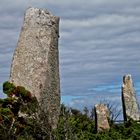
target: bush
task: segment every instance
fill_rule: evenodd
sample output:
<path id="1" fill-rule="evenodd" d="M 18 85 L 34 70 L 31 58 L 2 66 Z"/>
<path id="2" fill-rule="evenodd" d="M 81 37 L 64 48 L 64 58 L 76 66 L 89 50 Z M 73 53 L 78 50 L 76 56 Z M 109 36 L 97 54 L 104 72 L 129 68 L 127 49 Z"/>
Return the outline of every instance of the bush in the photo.
<path id="1" fill-rule="evenodd" d="M 15 88 L 14 84 L 7 81 L 3 84 L 3 91 L 6 95 L 7 93 L 7 96 L 11 96 L 13 93 Z"/>
<path id="2" fill-rule="evenodd" d="M 43 132 L 41 131 L 41 127 L 38 127 L 37 120 L 36 121 L 32 115 L 32 114 L 37 112 L 37 107 L 38 103 L 36 98 L 31 96 L 31 93 L 23 87 L 21 86 L 17 86 L 17 88 L 14 84 L 7 81 L 3 85 L 3 91 L 6 95 L 7 93 L 7 98 L 3 99 L 0 99 L 0 137 L 5 140 L 8 139 L 22 139 L 25 137 L 31 139 L 37 137 L 37 131 L 40 131 L 39 133 Z M 21 116 L 22 114 L 23 116 L 23 117 Z"/>
<path id="3" fill-rule="evenodd" d="M 68 108 L 66 106 L 62 105 L 61 110 L 61 114 L 57 129 L 54 132 L 54 134 L 55 140 L 66 140 L 64 139 L 73 140 L 126 140 L 124 139 L 131 140 L 140 140 L 140 124 L 136 122 L 131 120 L 128 122 L 124 124 L 112 124 L 113 120 L 111 123 L 111 127 L 109 131 L 105 131 L 101 133 L 96 133 L 95 128 L 94 121 L 93 117 L 88 117 L 87 113 L 82 114 L 79 110 Z M 62 112 L 63 110 L 63 114 Z"/>

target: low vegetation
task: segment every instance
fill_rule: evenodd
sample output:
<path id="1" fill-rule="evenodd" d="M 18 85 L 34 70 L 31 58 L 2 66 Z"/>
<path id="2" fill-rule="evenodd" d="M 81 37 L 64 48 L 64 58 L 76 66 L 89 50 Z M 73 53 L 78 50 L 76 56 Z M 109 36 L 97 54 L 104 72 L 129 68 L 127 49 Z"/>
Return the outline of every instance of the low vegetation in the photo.
<path id="1" fill-rule="evenodd" d="M 15 87 L 12 83 L 6 82 L 3 85 L 3 91 L 8 97 L 4 99 L 0 99 L 0 139 L 3 140 L 140 140 L 140 124 L 131 120 L 123 124 L 115 124 L 114 121 L 120 112 L 116 113 L 116 110 L 113 114 L 114 107 L 108 103 L 108 107 L 110 107 L 111 114 L 110 125 L 111 127 L 109 131 L 105 131 L 101 133 L 96 133 L 95 127 L 94 114 L 94 108 L 90 111 L 85 107 L 82 112 L 76 109 L 66 107 L 63 103 L 61 106 L 60 116 L 59 118 L 58 127 L 53 131 L 47 123 L 46 121 L 45 128 L 42 124 L 42 121 L 39 120 L 40 117 L 38 112 L 41 108 L 37 101 L 35 97 L 28 91 L 23 87 L 19 86 Z M 48 117 L 44 114 L 42 119 L 46 119 Z"/>
<path id="2" fill-rule="evenodd" d="M 130 120 L 127 122 L 123 124 L 115 124 L 114 121 L 110 121 L 111 130 L 100 133 L 96 133 L 94 122 L 93 112 L 87 111 L 82 113 L 78 110 L 65 107 L 62 103 L 61 110 L 60 119 L 58 124 L 58 128 L 55 131 L 55 140 L 140 140 L 140 124 L 134 121 Z M 91 112 L 87 114 L 87 112 Z"/>
<path id="3" fill-rule="evenodd" d="M 21 86 L 14 86 L 12 83 L 6 82 L 3 85 L 3 91 L 7 96 L 8 97 L 4 99 L 0 99 L 0 139 L 3 140 L 30 140 L 39 139 L 39 140 L 43 139 L 47 139 L 48 135 L 47 128 L 45 131 L 42 129 L 40 120 L 37 118 L 39 118 L 38 114 L 39 106 L 37 101 L 35 97 L 32 96 L 30 92 L 23 87 Z"/>

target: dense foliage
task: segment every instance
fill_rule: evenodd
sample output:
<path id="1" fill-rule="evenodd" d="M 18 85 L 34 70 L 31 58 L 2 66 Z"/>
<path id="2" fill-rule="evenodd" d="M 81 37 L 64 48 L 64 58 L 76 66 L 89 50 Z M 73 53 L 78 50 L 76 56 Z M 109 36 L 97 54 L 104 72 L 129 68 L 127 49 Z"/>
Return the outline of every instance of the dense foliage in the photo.
<path id="1" fill-rule="evenodd" d="M 48 132 L 43 131 L 41 126 L 41 122 L 39 122 L 38 115 L 37 110 L 38 112 L 39 107 L 38 103 L 35 97 L 32 96 L 30 92 L 23 87 L 21 86 L 15 86 L 11 83 L 9 82 L 5 82 L 3 85 L 3 91 L 7 96 L 8 97 L 4 99 L 0 99 L 0 139 L 3 140 L 26 140 L 40 139 L 40 140 L 45 138 L 48 136 Z"/>
<path id="2" fill-rule="evenodd" d="M 111 127 L 109 131 L 105 131 L 101 133 L 96 133 L 95 127 L 95 123 L 94 108 L 90 111 L 85 107 L 82 112 L 76 109 L 66 107 L 63 103 L 61 106 L 60 115 L 57 129 L 52 130 L 49 125 L 49 123 L 44 121 L 45 119 L 47 122 L 47 114 L 43 114 L 41 118 L 42 120 L 38 119 L 40 118 L 38 111 L 41 112 L 41 108 L 37 101 L 35 97 L 32 96 L 30 92 L 23 87 L 19 86 L 15 87 L 12 83 L 6 82 L 3 85 L 3 92 L 8 96 L 4 99 L 0 99 L 0 139 L 3 140 L 140 140 L 140 124 L 131 120 L 123 124 L 115 124 L 113 118 L 115 119 L 118 115 L 115 109 L 112 105 L 108 103 L 108 108 L 110 109 L 111 115 L 110 125 Z M 115 112 L 112 111 L 115 110 Z"/>
<path id="3" fill-rule="evenodd" d="M 140 124 L 134 121 L 130 120 L 127 122 L 123 124 L 119 124 L 111 123 L 115 121 L 110 121 L 111 130 L 107 131 L 100 133 L 96 133 L 95 128 L 94 117 L 92 117 L 92 110 L 89 116 L 89 112 L 88 114 L 86 113 L 90 111 L 85 111 L 85 109 L 84 108 L 84 113 L 79 112 L 81 111 L 65 107 L 62 103 L 61 109 L 61 113 L 60 118 L 58 125 L 58 127 L 55 131 L 55 140 L 140 140 Z"/>

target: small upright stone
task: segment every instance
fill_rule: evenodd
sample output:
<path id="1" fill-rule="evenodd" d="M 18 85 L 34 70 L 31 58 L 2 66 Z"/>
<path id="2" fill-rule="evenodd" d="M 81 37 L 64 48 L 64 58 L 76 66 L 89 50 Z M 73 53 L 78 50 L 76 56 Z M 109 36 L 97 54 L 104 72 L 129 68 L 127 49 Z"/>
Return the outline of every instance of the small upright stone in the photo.
<path id="1" fill-rule="evenodd" d="M 42 110 L 44 110 L 44 113 L 48 115 L 48 119 L 53 129 L 57 126 L 60 108 L 60 90 L 59 69 L 58 48 L 59 26 L 59 18 L 55 16 L 54 16 L 46 10 L 42 10 L 37 8 L 32 8 L 32 7 L 26 10 L 23 25 L 15 52 L 13 58 L 13 60 L 11 68 L 10 79 L 9 81 L 13 83 L 17 86 L 23 86 L 28 90 L 34 95 L 36 96 L 41 106 Z"/>
<path id="2" fill-rule="evenodd" d="M 109 116 L 109 111 L 107 107 L 103 104 L 96 104 L 95 107 L 95 120 L 96 130 L 97 132 L 101 132 L 107 130 L 111 129 L 110 128 L 108 120 Z"/>
<path id="3" fill-rule="evenodd" d="M 131 76 L 132 75 L 127 74 L 129 75 L 125 75 L 123 78 L 122 91 L 122 101 L 123 109 L 124 121 L 129 121 L 127 120 L 132 119 L 136 121 L 139 121 L 140 117 L 139 111 L 138 104 L 136 97 L 136 93 L 134 88 L 133 83 Z"/>

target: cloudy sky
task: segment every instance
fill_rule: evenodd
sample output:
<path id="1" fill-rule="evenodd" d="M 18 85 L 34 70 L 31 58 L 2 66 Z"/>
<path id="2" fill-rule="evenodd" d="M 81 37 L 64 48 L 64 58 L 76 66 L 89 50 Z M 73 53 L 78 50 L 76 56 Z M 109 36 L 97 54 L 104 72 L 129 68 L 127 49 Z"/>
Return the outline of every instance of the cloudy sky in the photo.
<path id="1" fill-rule="evenodd" d="M 103 100 L 110 100 L 117 103 L 121 103 L 121 87 L 123 74 L 124 75 L 128 73 L 132 74 L 133 80 L 136 88 L 138 99 L 140 98 L 140 0 L 132 0 L 134 1 L 126 0 L 38 0 L 0 0 L 0 92 L 2 93 L 2 83 L 9 79 L 10 68 L 13 52 L 16 46 L 23 21 L 24 13 L 29 6 L 48 9 L 53 14 L 60 17 L 60 38 L 59 42 L 60 58 L 61 86 L 62 102 L 70 106 L 78 107 L 93 106 L 94 104 Z M 1 93 L 0 97 L 5 97 Z"/>

